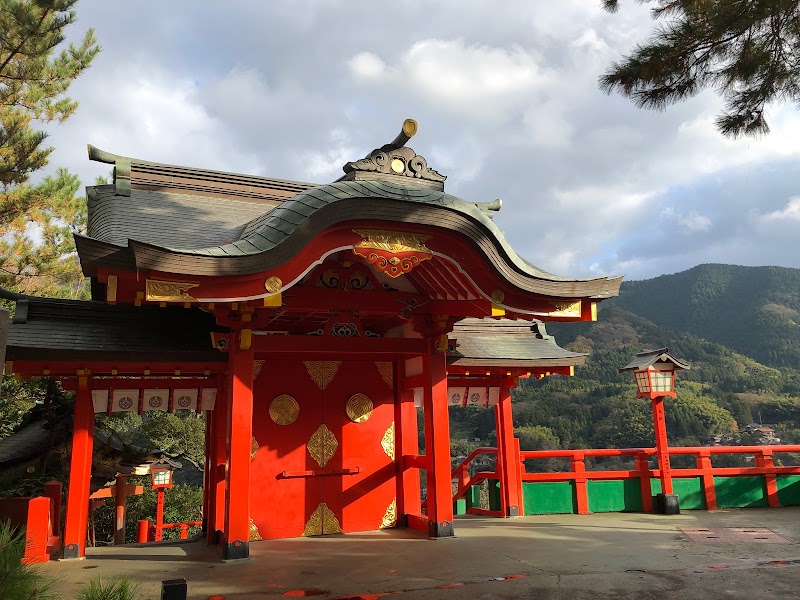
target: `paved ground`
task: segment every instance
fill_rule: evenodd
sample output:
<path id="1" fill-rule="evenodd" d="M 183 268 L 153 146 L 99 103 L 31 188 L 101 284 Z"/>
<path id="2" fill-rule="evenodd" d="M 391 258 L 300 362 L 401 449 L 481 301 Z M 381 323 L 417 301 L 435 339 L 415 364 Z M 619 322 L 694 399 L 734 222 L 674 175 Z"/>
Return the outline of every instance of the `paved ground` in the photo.
<path id="1" fill-rule="evenodd" d="M 467 517 L 456 520 L 457 539 L 429 540 L 406 530 L 252 543 L 250 560 L 237 563 L 220 563 L 218 550 L 199 542 L 92 549 L 86 561 L 46 563 L 42 570 L 55 577 L 65 600 L 73 598 L 81 583 L 97 576 L 124 574 L 140 582 L 144 598 L 160 599 L 160 580 L 182 577 L 189 582 L 189 600 L 205 600 L 218 593 L 228 600 L 261 599 L 317 595 L 321 599 L 348 598 L 376 598 L 388 593 L 389 600 L 441 599 L 445 600 L 533 598 L 546 600 L 598 598 L 633 599 L 800 598 L 800 508 L 726 510 L 716 512 L 694 511 L 671 517 L 640 514 L 561 515 L 528 517 L 505 520 Z M 678 528 L 730 528 L 768 528 L 782 538 L 750 533 L 751 542 L 732 541 L 723 534 L 715 544 L 693 541 Z"/>

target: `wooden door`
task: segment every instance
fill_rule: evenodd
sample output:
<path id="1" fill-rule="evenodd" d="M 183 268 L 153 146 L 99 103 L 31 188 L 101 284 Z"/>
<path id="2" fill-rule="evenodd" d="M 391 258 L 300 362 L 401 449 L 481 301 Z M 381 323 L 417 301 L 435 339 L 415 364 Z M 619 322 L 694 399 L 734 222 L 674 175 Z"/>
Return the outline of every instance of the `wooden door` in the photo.
<path id="1" fill-rule="evenodd" d="M 325 361 L 270 360 L 257 363 L 254 390 L 253 459 L 251 469 L 251 515 L 259 536 L 268 539 L 372 530 L 395 525 L 396 470 L 394 460 L 394 395 L 391 363 L 368 361 Z"/>
<path id="2" fill-rule="evenodd" d="M 304 362 L 299 360 L 269 360 L 264 362 L 256 361 L 256 370 L 260 369 L 254 383 L 253 459 L 251 465 L 251 495 L 250 510 L 254 525 L 262 539 L 273 539 L 302 536 L 310 517 L 322 501 L 322 480 L 311 475 L 321 468 L 308 451 L 308 442 L 321 426 L 322 404 L 322 392 L 310 376 Z"/>
<path id="3" fill-rule="evenodd" d="M 339 365 L 338 372 L 323 392 L 323 421 L 338 441 L 339 447 L 331 460 L 330 467 L 342 475 L 323 479 L 323 501 L 340 522 L 343 533 L 365 531 L 394 526 L 396 522 L 396 502 L 397 484 L 394 458 L 394 395 L 391 363 L 368 361 L 346 361 Z"/>

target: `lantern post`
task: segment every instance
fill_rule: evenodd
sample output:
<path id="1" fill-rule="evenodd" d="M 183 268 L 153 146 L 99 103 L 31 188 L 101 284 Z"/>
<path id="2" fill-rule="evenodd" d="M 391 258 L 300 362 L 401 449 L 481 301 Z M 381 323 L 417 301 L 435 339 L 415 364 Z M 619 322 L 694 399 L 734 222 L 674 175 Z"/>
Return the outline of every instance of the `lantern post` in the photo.
<path id="1" fill-rule="evenodd" d="M 691 368 L 688 364 L 673 357 L 667 348 L 639 353 L 631 363 L 619 369 L 620 372 L 633 371 L 638 390 L 637 398 L 650 398 L 653 416 L 657 458 L 662 492 L 656 496 L 656 512 L 663 514 L 676 514 L 680 512 L 678 495 L 674 494 L 672 480 L 663 401 L 667 397 L 676 397 L 675 388 L 675 376 L 677 371 Z"/>
<path id="2" fill-rule="evenodd" d="M 154 541 L 162 541 L 164 517 L 164 499 L 165 489 L 172 489 L 172 484 L 173 470 L 167 466 L 151 466 L 151 476 L 152 484 L 151 489 L 156 490 L 157 494 L 156 517 Z"/>

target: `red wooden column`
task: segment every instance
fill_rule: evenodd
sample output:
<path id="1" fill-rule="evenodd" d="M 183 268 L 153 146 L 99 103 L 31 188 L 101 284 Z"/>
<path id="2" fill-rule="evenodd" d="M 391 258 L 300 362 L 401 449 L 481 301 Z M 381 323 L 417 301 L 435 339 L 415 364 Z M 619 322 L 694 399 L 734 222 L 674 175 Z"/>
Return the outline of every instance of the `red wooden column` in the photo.
<path id="1" fill-rule="evenodd" d="M 432 340 L 429 344 L 429 351 L 423 358 L 424 395 L 423 399 L 427 469 L 427 513 L 430 537 L 447 537 L 454 536 L 452 492 L 450 461 L 450 443 L 446 363 L 446 354 L 435 349 Z"/>
<path id="2" fill-rule="evenodd" d="M 417 416 L 417 410 L 413 401 L 413 390 L 404 390 L 402 378 L 399 372 L 403 369 L 397 369 L 395 378 L 397 394 L 395 409 L 395 420 L 397 424 L 396 439 L 396 461 L 400 470 L 399 479 L 400 490 L 398 496 L 398 515 L 421 515 L 420 480 L 419 469 L 405 467 L 403 455 L 419 455 Z"/>
<path id="3" fill-rule="evenodd" d="M 210 493 L 212 476 L 211 471 L 212 467 L 211 458 L 211 452 L 213 429 L 212 417 L 213 411 L 206 410 L 205 415 L 204 457 L 203 489 L 202 510 L 202 533 L 207 534 L 208 530 Z"/>
<path id="4" fill-rule="evenodd" d="M 86 377 L 79 376 L 80 383 L 75 397 L 69 481 L 67 495 L 67 506 L 64 533 L 63 559 L 84 558 L 86 545 L 94 428 L 95 418 L 93 405 Z"/>
<path id="5" fill-rule="evenodd" d="M 516 454 L 513 425 L 511 397 L 511 390 L 513 386 L 513 381 L 504 381 L 501 390 L 499 401 L 495 409 L 498 451 L 498 469 L 501 480 L 501 508 L 505 517 L 520 516 L 521 499 L 519 495 L 520 483 L 520 465 L 516 461 Z"/>
<path id="6" fill-rule="evenodd" d="M 212 427 L 212 433 L 210 441 L 211 447 L 208 452 L 210 463 L 209 499 L 207 537 L 207 544 L 217 544 L 221 542 L 220 535 L 224 527 L 225 515 L 226 466 L 228 419 L 228 407 L 230 403 L 230 388 L 224 380 L 218 392 L 214 410 L 211 415 Z"/>
<path id="7" fill-rule="evenodd" d="M 663 403 L 664 397 L 658 397 L 651 400 L 654 422 L 654 426 L 661 485 L 663 494 L 673 494 L 673 490 L 670 461 Z"/>
<path id="8" fill-rule="evenodd" d="M 253 366 L 254 354 L 249 334 L 244 336 L 240 332 L 231 335 L 232 342 L 229 354 L 229 371 L 230 403 L 228 407 L 227 454 L 227 475 L 226 482 L 223 559 L 230 560 L 249 558 L 250 488 L 250 474 L 253 407 Z"/>
<path id="9" fill-rule="evenodd" d="M 702 470 L 701 478 L 705 502 L 707 510 L 717 510 L 717 503 L 715 486 L 709 450 L 699 452 L 696 460 L 697 468 Z"/>

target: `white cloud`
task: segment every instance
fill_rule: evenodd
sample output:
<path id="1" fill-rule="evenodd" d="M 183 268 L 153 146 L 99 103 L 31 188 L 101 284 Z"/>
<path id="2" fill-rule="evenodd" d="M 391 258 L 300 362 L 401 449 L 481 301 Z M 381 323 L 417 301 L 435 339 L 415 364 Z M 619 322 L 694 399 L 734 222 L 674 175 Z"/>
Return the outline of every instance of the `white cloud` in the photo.
<path id="1" fill-rule="evenodd" d="M 376 55 L 370 52 L 360 52 L 351 58 L 347 63 L 350 70 L 356 78 L 369 79 L 376 79 L 382 76 L 386 69 L 385 63 Z"/>
<path id="2" fill-rule="evenodd" d="M 796 196 L 791 198 L 783 209 L 765 214 L 761 216 L 761 220 L 765 222 L 787 222 L 796 221 L 800 223 L 800 196 Z"/>

